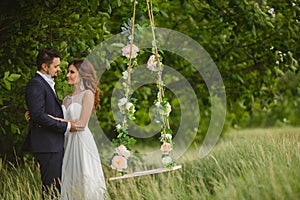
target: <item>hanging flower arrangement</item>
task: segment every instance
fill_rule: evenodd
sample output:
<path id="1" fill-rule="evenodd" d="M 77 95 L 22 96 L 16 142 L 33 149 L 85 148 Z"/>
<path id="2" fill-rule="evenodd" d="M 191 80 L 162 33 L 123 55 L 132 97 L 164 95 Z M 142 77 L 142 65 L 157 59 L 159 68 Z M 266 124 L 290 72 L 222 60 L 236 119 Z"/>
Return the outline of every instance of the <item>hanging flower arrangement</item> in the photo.
<path id="1" fill-rule="evenodd" d="M 122 72 L 122 77 L 123 81 L 122 84 L 124 91 L 124 95 L 118 101 L 118 109 L 119 107 L 118 116 L 119 116 L 117 121 L 116 130 L 118 134 L 116 138 L 112 140 L 113 144 L 116 146 L 114 155 L 111 160 L 111 168 L 123 173 L 128 167 L 127 160 L 131 155 L 130 151 L 130 147 L 136 143 L 136 140 L 128 134 L 128 120 L 135 120 L 135 99 L 130 98 L 131 82 L 131 74 L 133 67 L 137 65 L 135 58 L 137 57 L 139 50 L 137 46 L 133 44 L 134 26 L 135 13 L 136 1 L 134 7 L 134 13 L 132 18 L 131 27 L 131 35 L 129 38 L 129 44 L 125 45 L 122 49 L 122 56 L 126 57 L 127 61 L 127 69 Z"/>
<path id="2" fill-rule="evenodd" d="M 162 143 L 160 150 L 162 154 L 162 165 L 166 168 L 171 168 L 175 166 L 175 160 L 172 155 L 172 152 L 174 144 L 172 140 L 172 131 L 169 124 L 169 116 L 172 110 L 171 106 L 164 94 L 164 84 L 162 79 L 163 65 L 161 61 L 161 57 L 158 52 L 157 44 L 154 29 L 155 29 L 153 12 L 152 7 L 152 1 L 147 0 L 147 4 L 148 12 L 149 17 L 152 31 L 152 54 L 149 58 L 147 63 L 147 67 L 152 73 L 156 73 L 157 81 L 157 87 L 158 91 L 157 94 L 157 98 L 154 102 L 156 110 L 156 114 L 155 118 L 156 122 L 160 124 L 162 128 L 160 139 Z"/>
<path id="3" fill-rule="evenodd" d="M 156 73 L 157 81 L 157 90 L 158 88 L 157 97 L 155 101 L 154 100 L 155 110 L 155 119 L 156 123 L 160 124 L 162 128 L 161 133 L 160 140 L 162 144 L 160 149 L 162 154 L 162 163 L 163 167 L 167 168 L 171 168 L 175 166 L 175 161 L 172 157 L 172 152 L 174 144 L 172 140 L 172 131 L 169 124 L 169 116 L 172 110 L 171 106 L 164 94 L 164 84 L 162 78 L 163 64 L 159 61 L 158 57 L 159 58 L 158 54 L 154 55 L 151 55 L 148 61 L 148 63 L 147 68 L 153 72 Z"/>
<path id="4" fill-rule="evenodd" d="M 135 99 L 130 98 L 131 82 L 131 74 L 132 70 L 137 64 L 136 58 L 137 58 L 140 49 L 133 43 L 134 35 L 134 25 L 136 5 L 136 0 L 134 2 L 134 11 L 132 19 L 129 26 L 126 27 L 131 29 L 131 33 L 129 37 L 129 43 L 122 48 L 122 56 L 126 57 L 127 61 L 127 69 L 122 74 L 124 94 L 118 101 L 118 109 L 119 107 L 118 116 L 120 116 L 117 121 L 116 130 L 118 134 L 117 138 L 113 139 L 113 142 L 116 147 L 115 152 L 111 160 L 111 168 L 123 173 L 127 169 L 128 165 L 127 159 L 131 156 L 130 149 L 131 145 L 135 144 L 136 140 L 128 135 L 128 120 L 135 120 Z M 159 55 L 154 32 L 154 21 L 152 9 L 152 2 L 147 0 L 147 5 L 150 22 L 151 24 L 153 41 L 152 54 L 149 58 L 147 64 L 147 68 L 157 76 L 157 91 L 156 100 L 154 101 L 155 109 L 155 120 L 161 127 L 160 141 L 162 144 L 160 148 L 162 157 L 161 161 L 164 168 L 171 168 L 175 166 L 175 161 L 172 155 L 174 144 L 172 140 L 172 131 L 169 124 L 169 116 L 172 110 L 171 106 L 164 94 L 164 84 L 162 79 L 163 65 L 161 56 Z"/>

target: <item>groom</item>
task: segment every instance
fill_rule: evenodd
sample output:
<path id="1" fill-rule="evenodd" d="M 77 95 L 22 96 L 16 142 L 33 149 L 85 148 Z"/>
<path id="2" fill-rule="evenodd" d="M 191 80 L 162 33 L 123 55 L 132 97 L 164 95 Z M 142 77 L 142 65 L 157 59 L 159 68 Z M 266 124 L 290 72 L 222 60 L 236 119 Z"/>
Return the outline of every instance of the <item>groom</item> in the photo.
<path id="1" fill-rule="evenodd" d="M 53 79 L 57 77 L 60 70 L 60 56 L 58 52 L 49 48 L 45 48 L 40 51 L 37 57 L 37 62 L 38 70 L 33 78 L 27 84 L 25 97 L 27 106 L 30 114 L 29 129 L 24 145 L 24 150 L 32 153 L 40 166 L 40 170 L 43 187 L 43 198 L 50 193 L 50 188 L 54 186 L 59 193 L 60 189 L 60 185 L 61 171 L 64 148 L 64 139 L 65 133 L 80 130 L 82 127 L 76 126 L 75 122 L 64 122 L 55 120 L 47 115 L 49 114 L 56 117 L 63 118 L 63 112 L 54 88 L 55 83 Z"/>

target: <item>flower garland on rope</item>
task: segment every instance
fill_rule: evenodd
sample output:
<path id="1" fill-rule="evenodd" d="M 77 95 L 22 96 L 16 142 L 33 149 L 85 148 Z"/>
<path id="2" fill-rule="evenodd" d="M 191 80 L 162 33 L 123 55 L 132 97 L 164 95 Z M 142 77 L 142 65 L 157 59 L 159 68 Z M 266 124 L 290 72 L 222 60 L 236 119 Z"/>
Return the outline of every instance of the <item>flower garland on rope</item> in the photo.
<path id="1" fill-rule="evenodd" d="M 129 37 L 129 44 L 122 48 L 122 55 L 126 57 L 128 61 L 127 68 L 122 74 L 122 79 L 124 80 L 122 84 L 124 88 L 124 96 L 118 100 L 119 116 L 121 116 L 117 123 L 116 128 L 118 134 L 117 138 L 112 140 L 113 144 L 116 146 L 114 155 L 111 161 L 111 168 L 116 170 L 121 173 L 125 173 L 123 172 L 128 168 L 127 161 L 131 154 L 129 150 L 132 145 L 136 143 L 136 140 L 128 135 L 128 119 L 135 120 L 135 110 L 134 99 L 130 99 L 131 74 L 133 67 L 137 65 L 135 58 L 137 57 L 139 50 L 137 46 L 133 44 L 134 34 L 135 13 L 136 9 L 136 0 L 134 2 L 134 8 L 131 26 L 132 27 L 131 34 Z"/>
<path id="2" fill-rule="evenodd" d="M 170 104 L 164 94 L 164 84 L 162 78 L 163 65 L 161 61 L 161 58 L 158 52 L 158 48 L 156 43 L 154 19 L 152 5 L 152 0 L 147 0 L 147 5 L 149 18 L 151 26 L 153 40 L 152 43 L 152 54 L 148 60 L 147 64 L 147 68 L 151 71 L 156 73 L 157 77 L 157 87 L 158 91 L 157 94 L 157 98 L 154 102 L 156 110 L 156 122 L 161 124 L 162 128 L 160 139 L 162 143 L 160 150 L 162 154 L 162 163 L 163 167 L 167 168 L 171 168 L 175 166 L 175 159 L 173 159 L 172 152 L 174 144 L 172 140 L 172 131 L 169 124 L 169 116 L 172 109 Z"/>
<path id="3" fill-rule="evenodd" d="M 137 0 L 134 0 L 134 7 L 133 16 L 131 22 L 131 34 L 129 37 L 130 42 L 122 50 L 122 55 L 126 57 L 128 61 L 127 68 L 122 74 L 123 81 L 122 85 L 124 88 L 124 96 L 118 100 L 119 113 L 121 120 L 119 120 L 116 129 L 119 134 L 116 139 L 113 139 L 113 142 L 116 147 L 115 152 L 111 161 L 111 168 L 116 170 L 122 174 L 128 168 L 127 161 L 131 154 L 129 150 L 131 145 L 135 144 L 136 140 L 128 135 L 128 128 L 127 119 L 135 120 L 135 106 L 134 104 L 135 100 L 130 98 L 131 74 L 133 67 L 137 65 L 136 58 L 140 49 L 137 46 L 133 44 L 134 34 L 134 27 L 136 7 Z M 161 124 L 162 128 L 160 139 L 162 143 L 160 148 L 162 155 L 162 163 L 163 167 L 168 168 L 174 167 L 176 162 L 172 155 L 172 152 L 174 144 L 172 140 L 172 131 L 169 124 L 169 116 L 172 109 L 170 104 L 164 94 L 164 84 L 162 78 L 163 67 L 156 43 L 154 28 L 154 19 L 152 7 L 152 1 L 147 0 L 147 5 L 148 13 L 151 25 L 153 41 L 152 42 L 152 54 L 149 58 L 147 64 L 148 69 L 157 74 L 157 87 L 158 91 L 156 100 L 154 102 L 156 110 L 156 114 L 155 118 L 156 122 Z"/>

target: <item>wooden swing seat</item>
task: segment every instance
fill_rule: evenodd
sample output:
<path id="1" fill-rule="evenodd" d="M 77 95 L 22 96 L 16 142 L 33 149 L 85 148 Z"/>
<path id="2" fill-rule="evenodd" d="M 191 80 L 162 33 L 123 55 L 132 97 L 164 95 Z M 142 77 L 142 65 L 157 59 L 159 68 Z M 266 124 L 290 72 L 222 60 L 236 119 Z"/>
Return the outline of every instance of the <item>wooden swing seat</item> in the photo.
<path id="1" fill-rule="evenodd" d="M 179 165 L 177 165 L 171 168 L 160 168 L 149 170 L 141 171 L 128 174 L 123 175 L 121 176 L 113 177 L 109 178 L 110 181 L 115 180 L 123 179 L 127 178 L 131 178 L 134 177 L 147 175 L 160 173 L 174 171 L 181 168 L 183 166 Z"/>

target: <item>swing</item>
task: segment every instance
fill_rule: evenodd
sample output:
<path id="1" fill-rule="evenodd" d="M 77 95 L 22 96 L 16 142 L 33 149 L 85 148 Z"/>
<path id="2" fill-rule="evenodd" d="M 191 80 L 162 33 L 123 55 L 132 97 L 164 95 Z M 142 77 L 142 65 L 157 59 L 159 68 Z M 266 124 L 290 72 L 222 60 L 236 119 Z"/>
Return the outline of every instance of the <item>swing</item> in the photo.
<path id="1" fill-rule="evenodd" d="M 166 172 L 171 172 L 181 168 L 183 166 L 179 165 L 177 165 L 169 169 L 167 168 L 160 168 L 149 170 L 141 171 L 128 174 L 123 175 L 121 176 L 113 177 L 109 178 L 110 181 L 122 179 L 136 177 L 141 176 L 154 174 Z"/>
<path id="2" fill-rule="evenodd" d="M 164 86 L 162 76 L 163 67 L 156 43 L 154 28 L 154 19 L 152 7 L 152 1 L 147 0 L 147 5 L 148 13 L 151 25 L 153 43 L 152 44 L 152 54 L 147 63 L 147 67 L 151 72 L 156 74 L 157 82 L 157 99 L 155 102 L 155 107 L 159 117 L 159 122 L 162 128 L 160 140 L 162 143 L 161 147 L 163 168 L 140 171 L 109 178 L 110 181 L 159 173 L 170 172 L 181 169 L 182 165 L 176 165 L 172 155 L 173 147 L 174 145 L 172 141 L 172 131 L 170 127 L 168 118 L 171 111 L 171 106 L 165 97 L 164 92 Z M 111 164 L 112 169 L 114 169 L 122 173 L 127 167 L 127 160 L 130 156 L 130 152 L 127 147 L 135 143 L 135 139 L 128 135 L 128 119 L 133 120 L 135 119 L 134 114 L 135 110 L 134 103 L 130 101 L 129 97 L 131 82 L 131 72 L 133 68 L 137 64 L 134 60 L 137 56 L 139 51 L 138 47 L 134 45 L 133 41 L 134 39 L 134 33 L 136 5 L 137 1 L 134 0 L 134 6 L 133 15 L 131 23 L 131 34 L 129 38 L 129 44 L 122 49 L 122 55 L 126 57 L 128 62 L 127 70 L 123 72 L 124 85 L 124 96 L 119 99 L 118 103 L 119 111 L 122 115 L 122 120 L 118 122 L 116 127 L 118 134 L 117 138 L 112 140 L 116 147 L 114 156 L 112 157 Z"/>

